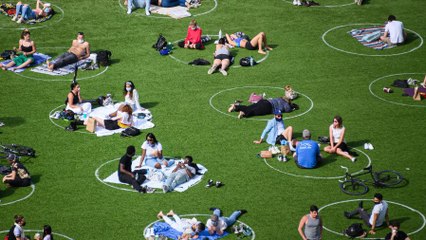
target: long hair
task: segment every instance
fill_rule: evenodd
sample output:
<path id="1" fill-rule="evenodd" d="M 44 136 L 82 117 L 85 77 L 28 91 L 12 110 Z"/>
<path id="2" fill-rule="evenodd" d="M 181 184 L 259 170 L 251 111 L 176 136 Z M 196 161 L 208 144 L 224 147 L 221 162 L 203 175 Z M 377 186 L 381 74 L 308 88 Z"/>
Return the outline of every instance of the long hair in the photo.
<path id="1" fill-rule="evenodd" d="M 52 236 L 51 237 L 51 240 L 53 240 L 52 231 L 51 226 L 49 225 L 44 225 L 43 230 L 43 238 L 48 235 Z"/>
<path id="2" fill-rule="evenodd" d="M 121 107 L 121 111 L 124 112 L 128 113 L 129 117 L 128 115 L 128 121 L 130 121 L 131 120 L 133 111 L 131 107 L 127 104 L 126 104 Z"/>
<path id="3" fill-rule="evenodd" d="M 158 142 L 154 134 L 153 133 L 149 133 L 146 135 L 146 139 L 150 138 L 153 139 L 153 143 L 155 144 L 159 143 Z"/>
<path id="4" fill-rule="evenodd" d="M 73 81 L 70 85 L 70 90 L 72 91 L 75 87 L 79 85 L 78 82 L 74 81 L 76 82 Z"/>
<path id="5" fill-rule="evenodd" d="M 338 123 L 338 127 L 341 128 L 342 126 L 343 120 L 341 116 L 337 115 L 332 119 L 335 119 Z"/>
<path id="6" fill-rule="evenodd" d="M 131 89 L 129 93 L 131 99 L 133 99 L 133 91 L 135 88 L 135 86 L 133 82 L 132 81 L 128 81 L 124 83 L 123 91 L 123 95 L 126 96 L 127 94 L 126 85 L 130 85 Z"/>
<path id="7" fill-rule="evenodd" d="M 29 35 L 30 35 L 30 31 L 28 29 L 24 29 L 21 34 L 21 39 L 24 39 L 24 36 L 28 34 Z"/>

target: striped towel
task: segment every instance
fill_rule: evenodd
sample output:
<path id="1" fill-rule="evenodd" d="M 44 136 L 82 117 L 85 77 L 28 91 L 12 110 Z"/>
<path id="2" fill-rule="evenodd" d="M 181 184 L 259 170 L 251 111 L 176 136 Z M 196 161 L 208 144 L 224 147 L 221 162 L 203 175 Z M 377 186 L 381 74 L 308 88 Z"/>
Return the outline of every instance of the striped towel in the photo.
<path id="1" fill-rule="evenodd" d="M 355 38 L 359 42 L 365 46 L 371 48 L 378 50 L 381 50 L 387 48 L 391 48 L 395 46 L 390 46 L 386 43 L 382 41 L 378 38 L 384 34 L 384 26 L 374 26 L 374 27 L 355 29 L 352 30 L 348 32 L 351 36 Z"/>

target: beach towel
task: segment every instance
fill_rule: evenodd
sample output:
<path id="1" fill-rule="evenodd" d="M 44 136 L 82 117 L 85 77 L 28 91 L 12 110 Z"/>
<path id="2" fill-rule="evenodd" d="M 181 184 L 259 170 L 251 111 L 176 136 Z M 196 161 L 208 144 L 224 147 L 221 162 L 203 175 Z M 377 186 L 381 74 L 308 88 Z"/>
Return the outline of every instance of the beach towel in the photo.
<path id="1" fill-rule="evenodd" d="M 78 68 L 81 69 L 92 63 L 92 60 L 89 58 L 85 59 L 83 59 L 74 64 L 70 64 L 61 68 L 56 69 L 52 71 L 49 71 L 47 64 L 43 64 L 34 68 L 31 69 L 31 71 L 39 73 L 44 74 L 55 76 L 62 76 L 70 74 L 75 72 L 75 66 L 77 65 Z"/>
<path id="2" fill-rule="evenodd" d="M 168 224 L 164 222 L 159 221 L 154 223 L 152 227 L 154 230 L 154 234 L 157 235 L 164 236 L 171 239 L 177 240 L 182 234 L 182 233 L 174 229 Z M 221 235 L 214 234 L 216 235 L 211 235 L 209 234 L 207 229 L 199 233 L 199 238 L 197 239 L 207 239 L 212 240 L 219 239 L 225 237 L 230 234 L 228 232 L 224 232 L 224 234 L 220 236 Z"/>
<path id="3" fill-rule="evenodd" d="M 175 19 L 179 19 L 187 17 L 190 17 L 191 15 L 187 9 L 188 8 L 180 6 L 172 7 L 163 7 L 151 5 L 151 12 L 153 13 L 170 16 L 171 17 Z"/>
<path id="4" fill-rule="evenodd" d="M 52 57 L 49 56 L 41 53 L 35 53 L 33 54 L 34 62 L 32 63 L 28 66 L 24 68 L 16 69 L 13 71 L 17 73 L 23 72 L 26 68 L 31 67 L 37 66 L 37 65 L 41 64 Z M 1 62 L 4 66 L 13 60 L 8 60 Z M 12 69 L 7 69 L 10 70 Z"/>
<path id="5" fill-rule="evenodd" d="M 365 46 L 371 48 L 378 50 L 395 47 L 393 45 L 391 46 L 384 42 L 379 39 L 384 33 L 384 26 L 375 26 L 373 27 L 356 29 L 352 29 L 351 31 L 347 32 L 359 42 Z"/>
<path id="6" fill-rule="evenodd" d="M 414 88 L 404 88 L 404 93 L 411 97 L 413 97 L 414 93 Z M 420 87 L 418 89 L 419 94 L 420 93 L 426 94 L 426 88 Z"/>
<path id="7" fill-rule="evenodd" d="M 4 15 L 11 17 L 11 18 L 15 16 L 16 10 L 16 5 L 12 3 L 3 3 L 0 7 L 0 13 L 2 13 Z M 55 13 L 54 9 L 52 8 L 51 14 L 47 15 L 48 16 L 39 17 L 36 19 L 32 19 L 24 21 L 23 23 L 26 24 L 32 25 L 37 23 L 44 22 L 52 18 Z"/>
<path id="8" fill-rule="evenodd" d="M 133 114 L 133 125 L 134 127 L 139 129 L 140 130 L 152 128 L 155 126 L 154 123 L 151 122 L 152 118 L 151 112 L 147 109 L 143 109 L 145 110 L 135 111 Z M 117 106 L 111 105 L 106 105 L 108 106 L 99 107 L 95 108 L 89 115 L 91 117 L 105 118 L 105 116 L 109 115 L 117 110 Z M 125 130 L 122 128 L 114 130 L 108 130 L 100 126 L 96 126 L 95 133 L 98 137 L 107 136 L 108 136 L 112 135 L 116 133 L 120 133 Z M 136 118 L 138 113 L 144 113 L 146 117 L 143 119 Z"/>
<path id="9" fill-rule="evenodd" d="M 153 188 L 161 189 L 164 183 L 166 178 L 161 181 L 156 181 L 156 179 L 148 179 L 152 174 L 151 172 L 161 171 L 167 178 L 176 166 L 177 162 L 183 162 L 183 159 L 175 159 L 175 163 L 171 166 L 161 169 L 161 170 L 146 166 L 142 166 L 142 169 L 147 169 L 148 171 L 147 175 L 147 180 L 141 185 Z M 195 185 L 201 181 L 203 175 L 196 175 L 188 181 L 178 186 L 173 191 L 180 192 L 184 192 L 189 188 Z M 117 171 L 116 171 L 102 181 L 106 182 L 118 184 L 126 184 L 119 181 Z M 140 156 L 132 162 L 132 171 L 136 169 L 135 167 L 139 165 L 140 161 Z M 200 174 L 204 174 L 208 171 L 202 164 L 196 164 L 200 169 Z M 169 160 L 170 158 L 165 157 Z"/>

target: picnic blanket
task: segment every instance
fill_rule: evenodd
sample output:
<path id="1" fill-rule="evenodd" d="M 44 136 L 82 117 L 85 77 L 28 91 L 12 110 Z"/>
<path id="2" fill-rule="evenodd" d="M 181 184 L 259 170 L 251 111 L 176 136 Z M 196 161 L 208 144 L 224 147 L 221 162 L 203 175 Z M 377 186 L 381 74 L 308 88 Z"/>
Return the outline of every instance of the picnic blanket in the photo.
<path id="1" fill-rule="evenodd" d="M 356 29 L 352 29 L 351 31 L 347 32 L 359 42 L 365 46 L 371 48 L 378 50 L 395 47 L 393 45 L 391 46 L 384 42 L 379 39 L 384 33 L 385 26 L 375 26 L 373 27 Z"/>
<path id="2" fill-rule="evenodd" d="M 152 228 L 155 235 L 164 236 L 168 238 L 177 240 L 182 234 L 182 233 L 174 229 L 168 224 L 164 222 L 158 221 L 153 224 Z M 216 235 L 211 235 L 209 234 L 207 229 L 205 229 L 205 230 L 199 233 L 199 238 L 197 239 L 206 239 L 213 240 L 222 238 L 228 235 L 229 235 L 229 233 L 225 231 L 223 235 L 219 235 L 215 234 Z M 149 234 L 150 229 L 147 229 L 145 233 L 144 234 L 145 237 L 149 237 L 150 232 Z"/>
<path id="3" fill-rule="evenodd" d="M 404 88 L 404 93 L 411 97 L 413 97 L 414 93 L 414 88 Z M 423 93 L 426 94 L 426 88 L 420 87 L 419 86 L 418 91 L 419 93 Z"/>
<path id="4" fill-rule="evenodd" d="M 87 65 L 92 63 L 92 60 L 89 58 L 85 59 L 83 59 L 74 64 L 70 64 L 61 68 L 56 69 L 52 71 L 48 70 L 47 64 L 43 64 L 34 68 L 31 69 L 31 71 L 44 74 L 55 76 L 62 76 L 70 74 L 75 72 L 75 68 L 76 64 L 79 69 L 86 67 Z"/>
<path id="5" fill-rule="evenodd" d="M 141 170 L 142 169 L 147 169 L 148 171 L 147 175 L 147 180 L 141 185 L 153 188 L 162 189 L 163 184 L 165 181 L 165 177 L 162 181 L 157 180 L 158 174 L 163 174 L 166 178 L 170 175 L 172 171 L 176 166 L 177 162 L 183 162 L 183 159 L 175 159 L 175 163 L 171 166 L 164 168 L 160 169 L 156 169 L 148 166 L 142 166 Z M 177 186 L 173 191 L 182 192 L 186 191 L 190 187 L 195 185 L 201 181 L 203 175 L 196 175 L 187 182 Z M 119 181 L 117 171 L 116 171 L 102 181 L 106 182 L 120 184 L 126 184 Z M 139 165 L 140 161 L 140 155 L 132 163 L 132 171 L 136 169 L 135 167 Z M 208 171 L 203 165 L 197 164 L 200 170 L 200 174 L 204 174 Z M 166 159 L 172 159 L 167 157 L 166 157 Z"/>
<path id="6" fill-rule="evenodd" d="M 0 13 L 7 16 L 11 17 L 11 18 L 15 16 L 16 10 L 16 5 L 12 3 L 2 3 L 0 7 Z M 31 19 L 23 22 L 23 23 L 31 25 L 42 22 L 44 22 L 52 18 L 55 13 L 54 9 L 52 8 L 51 14 L 47 15 L 48 16 L 39 17 L 36 19 Z"/>
<path id="7" fill-rule="evenodd" d="M 175 19 L 179 19 L 187 17 L 190 17 L 191 15 L 186 7 L 179 6 L 173 7 L 163 7 L 152 5 L 151 6 L 151 12 L 153 13 L 170 16 L 171 17 Z"/>
<path id="8" fill-rule="evenodd" d="M 15 68 L 14 72 L 19 73 L 19 72 L 23 72 L 26 68 L 35 66 L 41 64 L 47 60 L 51 58 L 51 57 L 42 53 L 35 53 L 33 54 L 34 62 L 32 63 L 28 66 L 24 68 L 16 69 Z M 8 60 L 1 62 L 4 66 L 13 60 Z M 9 69 L 7 69 L 11 71 L 13 70 Z"/>
<path id="9" fill-rule="evenodd" d="M 151 112 L 147 109 L 146 109 L 139 111 L 135 111 L 133 117 L 133 126 L 141 130 L 146 129 L 153 128 L 155 125 L 151 122 L 152 118 Z M 114 105 L 109 105 L 95 108 L 89 115 L 91 117 L 105 118 L 105 116 L 112 113 L 117 110 L 119 104 Z M 108 136 L 112 135 L 116 133 L 120 133 L 125 130 L 122 128 L 114 130 L 108 130 L 100 126 L 96 126 L 95 132 L 98 137 L 107 136 Z M 137 113 L 144 113 L 146 117 L 144 119 L 140 119 L 136 117 Z"/>

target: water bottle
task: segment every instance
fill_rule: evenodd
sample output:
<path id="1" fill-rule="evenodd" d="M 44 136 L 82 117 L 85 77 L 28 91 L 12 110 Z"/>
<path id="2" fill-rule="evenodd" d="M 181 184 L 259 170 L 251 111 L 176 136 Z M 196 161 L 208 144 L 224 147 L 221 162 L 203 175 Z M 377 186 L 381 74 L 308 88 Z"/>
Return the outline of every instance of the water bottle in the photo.
<path id="1" fill-rule="evenodd" d="M 253 66 L 253 57 L 250 57 L 250 66 Z"/>
<path id="2" fill-rule="evenodd" d="M 154 239 L 157 240 L 159 240 L 159 236 L 160 235 L 156 234 Z"/>
<path id="3" fill-rule="evenodd" d="M 167 48 L 170 52 L 173 48 L 173 46 L 171 42 L 168 42 Z"/>
<path id="4" fill-rule="evenodd" d="M 222 37 L 222 30 L 220 29 L 218 36 L 219 39 L 223 38 Z"/>

